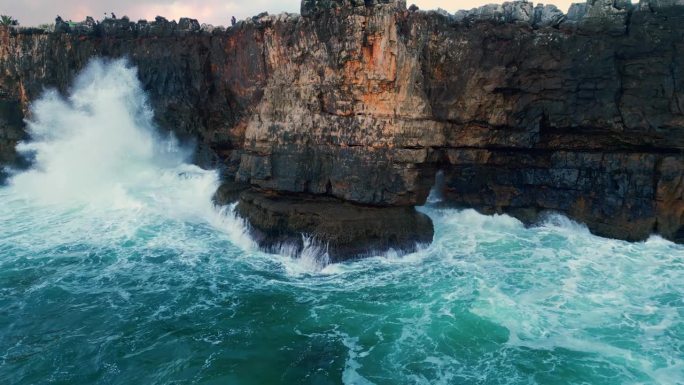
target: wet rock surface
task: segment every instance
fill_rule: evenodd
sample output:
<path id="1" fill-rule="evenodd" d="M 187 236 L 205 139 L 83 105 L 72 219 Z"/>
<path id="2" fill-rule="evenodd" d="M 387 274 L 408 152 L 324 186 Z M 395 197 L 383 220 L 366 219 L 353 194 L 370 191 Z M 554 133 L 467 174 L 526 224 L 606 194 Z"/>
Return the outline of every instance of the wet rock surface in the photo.
<path id="1" fill-rule="evenodd" d="M 307 243 L 320 248 L 320 252 L 327 252 L 332 262 L 381 253 L 391 249 L 401 252 L 414 252 L 419 245 L 431 244 L 434 234 L 432 222 L 428 216 L 417 211 L 412 207 L 376 207 L 354 204 L 337 199 L 300 194 L 296 195 L 277 193 L 270 191 L 249 190 L 242 193 L 237 208 L 237 214 L 248 220 L 251 225 L 251 235 L 262 248 L 276 252 L 288 246 L 300 251 Z"/>
<path id="2" fill-rule="evenodd" d="M 302 3 L 302 15 L 259 15 L 227 28 L 203 26 L 194 20 L 133 22 L 125 18 L 74 26 L 60 24 L 55 32 L 0 28 L 0 102 L 17 107 L 26 116 L 29 104 L 46 86 L 65 90 L 75 73 L 93 57 L 128 57 L 138 69 L 160 127 L 197 143 L 196 163 L 221 169 L 224 179 L 289 196 L 321 196 L 369 206 L 410 207 L 424 203 L 438 170 L 444 170 L 446 202 L 487 212 L 507 212 L 526 219 L 546 210 L 558 211 L 587 224 L 594 233 L 636 241 L 656 232 L 681 243 L 684 231 L 682 178 L 684 157 L 684 8 L 678 1 L 630 2 L 594 0 L 572 6 L 567 15 L 553 7 L 515 1 L 451 14 L 441 11 L 408 10 L 404 1 L 307 0 Z M 0 157 L 4 163 L 14 159 L 13 146 L 22 135 L 23 123 L 3 111 L 0 126 Z"/>
<path id="3" fill-rule="evenodd" d="M 223 181 L 219 186 L 213 197 L 213 201 L 215 205 L 220 206 L 225 206 L 234 203 L 238 201 L 242 192 L 249 189 L 251 187 L 249 184 L 236 182 L 232 181 Z"/>
<path id="4" fill-rule="evenodd" d="M 15 151 L 16 144 L 19 140 L 24 139 L 23 122 L 23 116 L 20 103 L 13 100 L 0 100 L 0 167 L 3 165 L 15 168 L 21 164 Z M 2 184 L 8 176 L 8 172 L 0 168 L 0 184 Z"/>

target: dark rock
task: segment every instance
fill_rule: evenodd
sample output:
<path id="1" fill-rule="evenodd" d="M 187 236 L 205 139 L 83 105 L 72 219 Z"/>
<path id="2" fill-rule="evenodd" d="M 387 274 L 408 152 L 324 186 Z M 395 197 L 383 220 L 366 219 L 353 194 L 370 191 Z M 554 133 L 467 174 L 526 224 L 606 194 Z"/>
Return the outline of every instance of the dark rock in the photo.
<path id="1" fill-rule="evenodd" d="M 528 24 L 532 22 L 534 17 L 534 10 L 532 2 L 522 1 L 515 1 L 513 2 L 504 2 L 503 5 L 504 21 L 511 23 L 523 23 Z"/>
<path id="2" fill-rule="evenodd" d="M 357 7 L 362 7 L 371 8 L 378 5 L 392 4 L 396 4 L 398 9 L 406 9 L 406 5 L 405 0 L 302 0 L 300 9 L 302 16 L 308 16 L 330 11 L 335 10 L 348 10 Z"/>
<path id="3" fill-rule="evenodd" d="M 270 251 L 278 251 L 283 244 L 291 245 L 300 250 L 303 246 L 303 235 L 311 237 L 322 245 L 327 245 L 327 250 L 332 262 L 380 253 L 392 249 L 405 252 L 415 251 L 418 244 L 428 244 L 432 242 L 434 231 L 430 218 L 410 207 L 393 207 L 385 208 L 357 205 L 331 198 L 308 195 L 285 195 L 272 192 L 264 192 L 249 190 L 241 194 L 237 210 L 240 216 L 247 219 L 251 225 L 251 234 L 261 247 Z"/>
<path id="4" fill-rule="evenodd" d="M 665 237 L 680 243 L 684 243 L 684 158 L 669 156 L 661 159 L 658 165 L 657 172 L 658 174 L 656 192 L 657 231 Z"/>
<path id="5" fill-rule="evenodd" d="M 617 2 L 613 0 L 588 0 L 586 5 L 586 11 L 580 21 L 580 29 L 596 33 L 604 33 L 617 36 L 626 34 L 627 28 L 627 19 L 629 16 L 629 8 L 623 3 Z"/>
<path id="6" fill-rule="evenodd" d="M 446 188 L 443 195 L 447 201 L 461 206 L 476 207 L 486 213 L 507 213 L 518 217 L 527 223 L 534 222 L 537 214 L 546 211 L 562 212 L 579 219 L 597 234 L 610 237 L 632 240 L 643 240 L 653 232 L 658 217 L 657 208 L 658 201 L 676 201 L 679 190 L 675 191 L 677 172 L 682 175 L 676 164 L 670 164 L 667 168 L 670 172 L 666 178 L 658 175 L 656 168 L 659 156 L 645 153 L 613 154 L 570 152 L 561 151 L 551 152 L 546 151 L 521 154 L 504 150 L 451 150 L 448 155 L 451 165 L 445 173 Z M 656 199 L 655 182 L 661 178 L 661 183 L 661 199 Z M 680 212 L 671 217 L 673 223 L 681 223 Z"/>
<path id="7" fill-rule="evenodd" d="M 577 23 L 581 21 L 587 13 L 588 3 L 572 3 L 569 8 L 566 18 L 569 22 Z"/>
<path id="8" fill-rule="evenodd" d="M 132 35 L 132 33 L 135 29 L 136 24 L 131 22 L 126 16 L 120 19 L 108 18 L 105 19 L 97 25 L 97 28 L 102 35 L 111 37 L 124 38 Z"/>
<path id="9" fill-rule="evenodd" d="M 556 6 L 552 5 L 546 5 L 538 4 L 534 9 L 534 14 L 532 23 L 535 27 L 539 28 L 548 27 L 557 27 L 564 21 L 566 16 Z"/>
<path id="10" fill-rule="evenodd" d="M 248 184 L 230 181 L 224 181 L 219 187 L 215 193 L 212 199 L 215 205 L 220 206 L 224 206 L 238 201 L 242 192 L 252 187 Z"/>
<path id="11" fill-rule="evenodd" d="M 63 20 L 59 15 L 55 20 L 55 27 L 54 29 L 55 33 L 68 33 L 71 29 L 68 23 Z"/>
<path id="12" fill-rule="evenodd" d="M 21 115 L 46 86 L 66 90 L 75 73 L 93 56 L 128 57 L 136 67 L 160 126 L 198 144 L 196 163 L 220 169 L 224 179 L 284 194 L 321 195 L 362 205 L 410 207 L 424 203 L 439 168 L 444 171 L 448 202 L 489 212 L 514 212 L 530 218 L 546 210 L 561 212 L 587 224 L 596 233 L 626 239 L 642 239 L 656 231 L 673 240 L 682 240 L 679 181 L 684 148 L 684 7 L 677 1 L 643 1 L 637 8 L 622 0 L 594 0 L 572 7 L 567 16 L 552 6 L 535 7 L 525 2 L 496 4 L 456 13 L 407 11 L 403 1 L 307 0 L 302 3 L 302 17 L 285 14 L 248 19 L 227 30 L 217 28 L 189 33 L 181 26 L 160 17 L 149 23 L 107 22 L 113 34 L 77 33 L 62 22 L 59 33 L 30 34 L 0 27 L 0 100 L 20 106 Z M 7 145 L 3 159 L 13 159 Z"/>
<path id="13" fill-rule="evenodd" d="M 21 160 L 15 150 L 15 146 L 20 140 L 25 139 L 24 124 L 22 120 L 23 116 L 20 103 L 12 100 L 2 100 L 0 93 L 0 186 L 4 183 L 7 176 L 3 166 L 7 166 L 16 168 L 21 165 Z"/>
<path id="14" fill-rule="evenodd" d="M 648 9 L 647 10 L 655 12 L 666 12 L 670 9 L 677 9 L 682 6 L 684 6 L 684 1 L 680 0 L 643 0 L 639 3 Z"/>
<path id="15" fill-rule="evenodd" d="M 503 4 L 488 4 L 468 11 L 462 10 L 457 12 L 454 16 L 456 21 L 460 21 L 465 20 L 473 22 L 482 21 L 487 21 L 503 23 L 505 20 Z"/>
<path id="16" fill-rule="evenodd" d="M 195 19 L 185 18 L 181 18 L 178 23 L 178 27 L 179 31 L 196 32 L 200 30 L 200 26 L 199 22 Z"/>

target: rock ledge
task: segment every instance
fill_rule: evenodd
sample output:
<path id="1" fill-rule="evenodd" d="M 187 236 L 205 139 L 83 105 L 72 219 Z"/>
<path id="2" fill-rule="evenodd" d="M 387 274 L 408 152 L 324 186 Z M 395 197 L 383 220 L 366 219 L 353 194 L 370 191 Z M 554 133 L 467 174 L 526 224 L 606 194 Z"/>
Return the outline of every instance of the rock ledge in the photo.
<path id="1" fill-rule="evenodd" d="M 256 190 L 249 190 L 242 193 L 237 208 L 238 215 L 248 220 L 251 225 L 251 233 L 261 248 L 270 251 L 278 251 L 282 245 L 291 245 L 300 251 L 304 246 L 304 237 L 309 236 L 317 242 L 327 246 L 331 262 L 364 256 L 393 249 L 403 252 L 414 252 L 419 244 L 428 244 L 432 242 L 434 231 L 431 219 L 426 215 L 417 211 L 411 207 L 377 207 L 357 205 L 332 198 L 309 195 L 288 195 Z"/>

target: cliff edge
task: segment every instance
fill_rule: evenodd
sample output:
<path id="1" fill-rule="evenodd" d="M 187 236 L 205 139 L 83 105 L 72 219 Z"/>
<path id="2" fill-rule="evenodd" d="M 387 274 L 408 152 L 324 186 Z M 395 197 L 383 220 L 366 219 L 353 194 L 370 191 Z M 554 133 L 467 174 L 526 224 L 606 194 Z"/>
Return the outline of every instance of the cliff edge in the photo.
<path id="1" fill-rule="evenodd" d="M 595 0 L 573 5 L 567 15 L 552 7 L 517 1 L 453 13 L 408 9 L 402 0 L 303 0 L 301 14 L 259 15 L 227 29 L 201 26 L 195 20 L 138 22 L 121 19 L 73 26 L 58 24 L 54 32 L 0 28 L 0 163 L 14 161 L 13 145 L 23 136 L 22 120 L 30 103 L 47 86 L 65 90 L 73 76 L 93 56 L 129 57 L 149 94 L 160 126 L 198 141 L 197 163 L 221 169 L 225 179 L 267 194 L 332 198 L 362 207 L 409 207 L 424 204 L 439 169 L 446 177 L 442 192 L 446 202 L 490 213 L 509 213 L 531 223 L 544 211 L 558 211 L 584 223 L 596 234 L 628 240 L 643 240 L 654 232 L 676 242 L 684 242 L 684 4 L 679 0 L 643 1 L 636 5 L 620 0 Z M 251 220 L 256 229 L 261 226 L 256 216 Z"/>

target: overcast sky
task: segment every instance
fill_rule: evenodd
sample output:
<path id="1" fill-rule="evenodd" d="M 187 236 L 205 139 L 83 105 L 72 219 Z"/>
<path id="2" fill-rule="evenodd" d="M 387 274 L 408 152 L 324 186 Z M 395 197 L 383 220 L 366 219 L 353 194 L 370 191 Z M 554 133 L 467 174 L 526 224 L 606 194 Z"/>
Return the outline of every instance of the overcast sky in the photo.
<path id="1" fill-rule="evenodd" d="M 172 20 L 185 16 L 195 18 L 204 23 L 219 25 L 226 25 L 233 14 L 240 19 L 266 11 L 272 14 L 282 12 L 299 12 L 300 0 L 250 0 L 246 1 L 228 0 L 68 0 L 0 0 L 0 14 L 8 14 L 19 20 L 22 25 L 35 25 L 52 22 L 58 14 L 66 20 L 79 21 L 89 15 L 101 20 L 105 12 L 113 12 L 119 17 L 126 15 L 135 20 L 142 18 L 151 20 L 158 14 Z M 407 4 L 414 3 L 422 9 L 435 9 L 440 7 L 452 12 L 461 9 L 468 9 L 494 1 L 482 0 L 407 0 Z M 543 3 L 554 4 L 566 12 L 572 0 L 552 0 Z"/>

